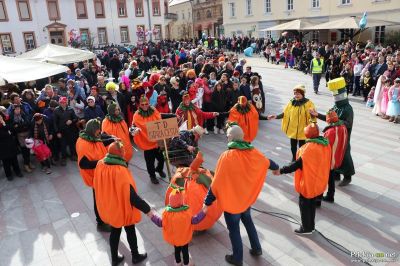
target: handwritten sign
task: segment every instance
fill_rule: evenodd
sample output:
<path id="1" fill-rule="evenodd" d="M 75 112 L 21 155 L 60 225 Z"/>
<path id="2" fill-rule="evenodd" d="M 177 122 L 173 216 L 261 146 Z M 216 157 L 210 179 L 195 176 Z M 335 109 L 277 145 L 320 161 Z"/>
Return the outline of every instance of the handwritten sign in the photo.
<path id="1" fill-rule="evenodd" d="M 179 130 L 177 120 L 174 116 L 174 118 L 170 118 L 161 120 L 153 121 L 149 122 L 146 124 L 148 137 L 150 141 L 156 141 L 175 137 L 179 135 Z"/>

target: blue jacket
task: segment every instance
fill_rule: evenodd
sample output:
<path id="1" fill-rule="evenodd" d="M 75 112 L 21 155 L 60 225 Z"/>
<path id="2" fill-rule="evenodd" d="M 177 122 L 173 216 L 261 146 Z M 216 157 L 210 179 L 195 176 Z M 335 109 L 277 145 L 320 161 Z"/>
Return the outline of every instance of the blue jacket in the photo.
<path id="1" fill-rule="evenodd" d="M 86 106 L 84 110 L 84 119 L 87 121 L 91 119 L 94 119 L 99 117 L 102 121 L 103 120 L 105 116 L 104 113 L 99 105 L 95 105 L 94 107 Z"/>

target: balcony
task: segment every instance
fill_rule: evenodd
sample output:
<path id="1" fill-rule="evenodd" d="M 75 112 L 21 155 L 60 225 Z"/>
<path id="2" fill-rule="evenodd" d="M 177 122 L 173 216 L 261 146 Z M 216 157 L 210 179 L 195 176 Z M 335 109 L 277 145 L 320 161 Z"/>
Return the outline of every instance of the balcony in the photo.
<path id="1" fill-rule="evenodd" d="M 164 18 L 167 19 L 176 21 L 178 18 L 177 14 L 173 13 L 166 13 L 165 15 L 164 13 Z"/>

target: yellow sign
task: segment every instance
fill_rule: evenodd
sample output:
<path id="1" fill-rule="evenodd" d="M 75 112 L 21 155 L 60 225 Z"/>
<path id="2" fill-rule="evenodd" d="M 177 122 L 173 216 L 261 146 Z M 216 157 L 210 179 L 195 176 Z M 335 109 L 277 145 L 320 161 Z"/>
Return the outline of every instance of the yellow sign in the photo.
<path id="1" fill-rule="evenodd" d="M 148 122 L 146 125 L 147 129 L 148 137 L 150 141 L 156 141 L 175 137 L 179 135 L 179 130 L 178 125 L 177 118 L 174 117 L 172 118 Z"/>

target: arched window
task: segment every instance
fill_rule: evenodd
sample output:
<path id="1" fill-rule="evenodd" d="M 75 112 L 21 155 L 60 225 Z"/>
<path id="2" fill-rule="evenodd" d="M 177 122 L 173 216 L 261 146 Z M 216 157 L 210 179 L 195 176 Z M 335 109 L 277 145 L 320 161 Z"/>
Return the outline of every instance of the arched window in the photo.
<path id="1" fill-rule="evenodd" d="M 197 19 L 200 20 L 201 19 L 201 15 L 199 10 L 197 13 Z"/>
<path id="2" fill-rule="evenodd" d="M 207 10 L 206 14 L 207 18 L 211 18 L 212 16 L 212 14 L 210 10 Z"/>

